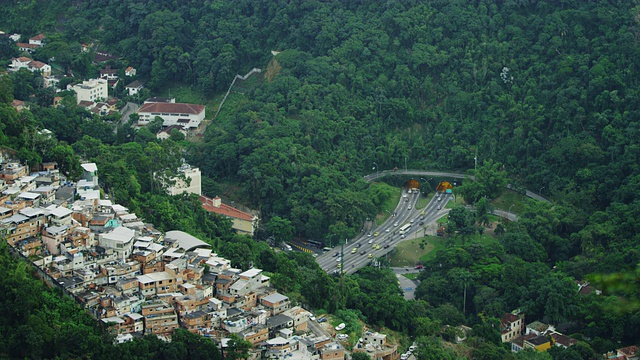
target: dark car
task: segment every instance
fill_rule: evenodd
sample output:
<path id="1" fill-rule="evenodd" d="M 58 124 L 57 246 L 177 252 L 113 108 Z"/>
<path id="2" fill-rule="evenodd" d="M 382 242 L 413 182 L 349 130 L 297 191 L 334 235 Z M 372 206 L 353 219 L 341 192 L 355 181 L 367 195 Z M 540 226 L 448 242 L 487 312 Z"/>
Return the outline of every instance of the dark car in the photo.
<path id="1" fill-rule="evenodd" d="M 366 250 L 362 250 L 360 253 L 360 255 L 365 255 L 366 254 Z"/>
<path id="2" fill-rule="evenodd" d="M 324 317 L 322 317 L 318 319 L 317 322 L 320 323 L 326 322 L 328 320 Z"/>
<path id="3" fill-rule="evenodd" d="M 417 266 L 416 264 L 415 269 L 418 269 L 419 270 L 424 268 L 424 266 L 420 264 L 418 265 Z"/>
<path id="4" fill-rule="evenodd" d="M 360 248 L 361 244 L 359 243 L 355 245 L 356 248 Z"/>
<path id="5" fill-rule="evenodd" d="M 389 244 L 385 244 L 384 247 L 385 249 L 390 247 L 390 245 Z"/>
<path id="6" fill-rule="evenodd" d="M 337 252 L 333 254 L 332 257 L 334 257 L 338 256 L 339 253 Z"/>

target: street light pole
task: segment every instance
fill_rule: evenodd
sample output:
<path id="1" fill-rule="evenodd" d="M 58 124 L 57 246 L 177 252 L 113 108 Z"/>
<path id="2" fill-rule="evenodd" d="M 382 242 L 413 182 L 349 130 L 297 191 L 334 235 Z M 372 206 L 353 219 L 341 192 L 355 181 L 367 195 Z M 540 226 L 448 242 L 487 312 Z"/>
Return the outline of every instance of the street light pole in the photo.
<path id="1" fill-rule="evenodd" d="M 508 212 L 509 213 L 511 213 L 511 208 L 516 204 L 513 204 L 509 207 Z"/>
<path id="2" fill-rule="evenodd" d="M 541 197 L 542 196 L 542 192 L 541 194 L 542 190 L 547 186 L 542 186 L 539 191 L 538 193 Z"/>
<path id="3" fill-rule="evenodd" d="M 405 156 L 405 174 L 407 171 L 407 159 Z"/>
<path id="4" fill-rule="evenodd" d="M 375 164 L 376 174 L 376 179 L 378 176 L 378 170 L 379 172 L 378 166 L 376 162 L 373 162 L 374 166 Z"/>
<path id="5" fill-rule="evenodd" d="M 331 234 L 330 234 L 328 238 L 329 242 L 329 247 L 332 247 L 332 243 L 331 241 L 333 236 L 337 235 L 333 233 Z"/>

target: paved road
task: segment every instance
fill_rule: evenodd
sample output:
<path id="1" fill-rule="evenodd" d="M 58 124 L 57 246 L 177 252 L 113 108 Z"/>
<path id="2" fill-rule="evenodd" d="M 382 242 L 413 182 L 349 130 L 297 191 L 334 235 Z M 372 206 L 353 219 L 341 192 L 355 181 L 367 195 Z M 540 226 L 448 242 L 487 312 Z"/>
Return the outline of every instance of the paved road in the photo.
<path id="1" fill-rule="evenodd" d="M 417 285 L 415 282 L 407 278 L 400 274 L 396 273 L 396 277 L 398 278 L 399 284 L 400 282 L 399 287 L 402 289 L 405 300 L 411 300 L 415 299 L 415 289 Z"/>
<path id="2" fill-rule="evenodd" d="M 132 102 L 128 102 L 123 109 L 121 115 L 120 124 L 125 124 L 130 121 L 129 120 L 129 115 L 130 115 L 137 112 L 139 108 L 137 104 Z"/>
<path id="3" fill-rule="evenodd" d="M 317 320 L 313 321 L 310 318 L 307 323 L 311 331 L 319 337 L 324 336 L 331 338 L 332 335 L 328 332 L 326 330 L 322 325 L 322 324 L 317 323 Z"/>
<path id="4" fill-rule="evenodd" d="M 413 268 L 414 267 L 391 267 L 392 271 L 396 274 L 400 274 L 400 275 L 404 274 L 415 273 L 419 273 L 421 270 Z"/>
<path id="5" fill-rule="evenodd" d="M 382 224 L 376 228 L 371 229 L 371 233 L 364 233 L 346 243 L 343 249 L 337 247 L 317 257 L 316 260 L 324 271 L 331 273 L 339 273 L 341 268 L 345 274 L 352 274 L 390 252 L 400 241 L 417 236 L 420 232 L 424 233 L 426 226 L 447 214 L 449 209 L 442 209 L 452 195 L 437 193 L 423 210 L 416 210 L 415 205 L 420 195 L 416 192 L 410 193 L 404 192 L 394 212 L 397 216 L 391 216 Z M 400 234 L 400 228 L 407 224 L 412 224 L 405 234 Z M 376 244 L 380 249 L 375 249 Z M 374 236 L 377 231 L 378 235 Z"/>

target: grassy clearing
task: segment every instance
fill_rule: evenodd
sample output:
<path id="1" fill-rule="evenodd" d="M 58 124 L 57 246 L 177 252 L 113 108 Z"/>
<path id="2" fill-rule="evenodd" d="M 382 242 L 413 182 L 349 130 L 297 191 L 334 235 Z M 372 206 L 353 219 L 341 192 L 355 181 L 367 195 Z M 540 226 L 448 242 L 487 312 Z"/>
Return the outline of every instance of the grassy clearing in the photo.
<path id="1" fill-rule="evenodd" d="M 507 211 L 511 208 L 511 212 L 518 214 L 524 212 L 524 204 L 526 197 L 523 195 L 515 192 L 511 190 L 505 190 L 499 197 L 492 201 L 492 203 L 496 209 L 499 209 Z"/>
<path id="2" fill-rule="evenodd" d="M 397 205 L 402 195 L 402 189 L 397 187 L 392 186 L 384 183 L 379 183 L 379 185 L 389 187 L 391 191 L 392 195 L 387 200 L 382 203 L 381 208 L 382 211 L 376 216 L 376 223 L 378 226 L 380 225 L 389 218 L 391 214 L 395 211 Z"/>
<path id="3" fill-rule="evenodd" d="M 434 259 L 438 251 L 444 248 L 449 240 L 447 238 L 435 236 L 428 236 L 427 239 L 428 246 L 432 249 L 430 251 L 419 258 L 420 261 L 423 262 Z"/>
<path id="4" fill-rule="evenodd" d="M 408 273 L 406 274 L 402 274 L 402 276 L 406 277 L 408 279 L 413 280 L 417 278 L 419 274 L 420 273 Z"/>
<path id="5" fill-rule="evenodd" d="M 421 238 L 403 241 L 396 245 L 395 249 L 390 256 L 389 260 L 392 267 L 399 267 L 414 266 L 424 256 L 434 250 L 434 245 L 427 241 L 421 237 Z"/>
<path id="6" fill-rule="evenodd" d="M 429 192 L 426 197 L 420 196 L 419 199 L 418 199 L 415 207 L 418 209 L 421 209 L 426 207 L 432 198 L 434 194 L 434 192 Z"/>

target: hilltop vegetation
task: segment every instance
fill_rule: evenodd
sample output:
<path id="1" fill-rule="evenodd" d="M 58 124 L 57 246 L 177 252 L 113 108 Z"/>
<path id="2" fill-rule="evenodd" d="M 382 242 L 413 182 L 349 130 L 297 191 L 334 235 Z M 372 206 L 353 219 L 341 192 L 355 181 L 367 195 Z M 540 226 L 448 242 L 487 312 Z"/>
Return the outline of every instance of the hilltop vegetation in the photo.
<path id="1" fill-rule="evenodd" d="M 572 283 L 591 274 L 625 272 L 635 280 L 640 259 L 639 136 L 638 119 L 640 8 L 631 1 L 489 0 L 465 1 L 221 1 L 17 1 L 6 1 L 0 16 L 0 29 L 29 36 L 44 31 L 51 41 L 33 57 L 44 60 L 55 55 L 57 66 L 81 76 L 95 75 L 99 69 L 79 49 L 80 43 L 93 43 L 133 64 L 153 92 L 163 92 L 165 84 L 178 78 L 208 99 L 226 90 L 233 77 L 255 67 L 270 68 L 265 77 L 243 90 L 208 128 L 201 142 L 157 143 L 150 131 L 121 127 L 115 135 L 108 125 L 73 107 L 48 109 L 52 95 L 40 88 L 38 77 L 20 73 L 0 78 L 1 145 L 14 147 L 25 163 L 56 160 L 70 176 L 78 169 L 76 154 L 100 163 L 102 185 L 118 200 L 157 225 L 187 230 L 210 241 L 240 266 L 258 264 L 275 273 L 274 284 L 301 300 L 332 311 L 347 307 L 358 310 L 371 323 L 433 338 L 423 342 L 424 348 L 440 349 L 440 324 L 470 323 L 478 340 L 471 355 L 478 358 L 503 358 L 507 356 L 495 341 L 490 318 L 520 306 L 534 319 L 582 325 L 581 335 L 598 353 L 639 339 L 638 286 L 611 287 L 603 297 L 578 298 Z M 498 244 L 467 244 L 442 250 L 427 266 L 434 270 L 422 275 L 421 301 L 406 305 L 390 288 L 382 291 L 387 302 L 379 299 L 371 279 L 388 273 L 366 273 L 337 280 L 322 273 L 307 255 L 276 256 L 264 245 L 232 234 L 224 221 L 202 213 L 193 202 L 169 199 L 158 189 L 152 170 L 172 168 L 178 152 L 204 171 L 209 189 L 219 189 L 221 182 L 239 183 L 244 201 L 262 210 L 264 221 L 289 219 L 296 235 L 318 239 L 333 234 L 348 239 L 393 195 L 384 186 L 364 183 L 361 176 L 376 169 L 399 167 L 457 170 L 472 169 L 477 155 L 479 171 L 507 173 L 511 183 L 541 192 L 554 204 L 527 204 L 517 224 L 508 225 Z M 31 110 L 19 114 L 8 105 L 13 98 L 32 101 Z M 484 195 L 498 195 L 488 187 L 472 189 L 467 200 L 482 202 Z M 36 130 L 49 127 L 60 141 L 41 139 Z M 614 311 L 624 305 L 617 294 L 632 300 L 625 314 Z M 18 53 L 9 43 L 4 61 Z"/>

